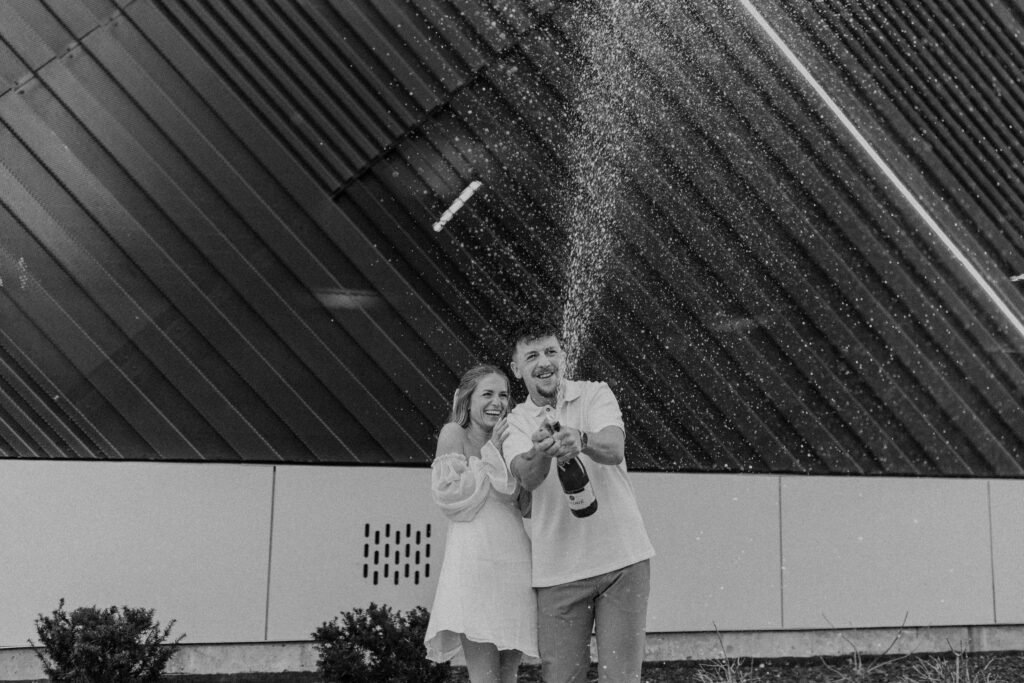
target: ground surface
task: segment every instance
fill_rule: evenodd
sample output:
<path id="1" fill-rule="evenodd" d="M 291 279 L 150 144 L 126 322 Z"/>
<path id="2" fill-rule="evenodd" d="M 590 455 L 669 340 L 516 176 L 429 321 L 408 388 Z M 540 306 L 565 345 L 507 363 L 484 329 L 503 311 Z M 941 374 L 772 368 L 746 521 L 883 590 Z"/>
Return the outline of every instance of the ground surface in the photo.
<path id="1" fill-rule="evenodd" d="M 957 657 L 951 655 L 877 659 L 868 657 L 858 664 L 849 658 L 834 658 L 782 659 L 704 662 L 678 661 L 646 663 L 643 668 L 642 683 L 1024 683 L 1024 652 L 980 654 Z M 322 680 L 316 673 L 295 673 L 269 674 L 199 675 L 168 675 L 163 678 L 169 683 L 318 683 Z M 542 683 L 539 667 L 522 666 L 518 683 Z M 453 668 L 451 683 L 469 683 L 464 668 Z M 591 667 L 588 682 L 598 681 L 596 667 Z"/>
<path id="2" fill-rule="evenodd" d="M 1015 653 L 981 654 L 957 657 L 950 655 L 876 659 L 866 658 L 858 664 L 849 658 L 784 659 L 707 662 L 676 661 L 672 662 L 650 662 L 643 666 L 642 683 L 1024 683 L 1024 653 Z M 538 667 L 522 666 L 520 672 L 519 683 L 543 683 Z M 453 670 L 452 682 L 469 683 L 464 670 Z M 596 667 L 592 667 L 588 681 L 598 681 Z M 698 676 L 704 671 L 705 679 Z"/>

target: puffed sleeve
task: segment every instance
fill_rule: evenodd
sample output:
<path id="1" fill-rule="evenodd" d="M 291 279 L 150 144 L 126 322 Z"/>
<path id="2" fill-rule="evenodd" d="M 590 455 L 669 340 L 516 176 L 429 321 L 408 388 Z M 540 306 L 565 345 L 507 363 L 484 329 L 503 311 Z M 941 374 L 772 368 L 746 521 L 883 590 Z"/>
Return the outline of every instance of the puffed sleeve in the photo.
<path id="1" fill-rule="evenodd" d="M 449 518 L 455 521 L 471 521 L 484 503 L 491 488 L 510 495 L 516 490 L 517 484 L 505 465 L 501 455 L 489 441 L 482 449 L 480 458 L 469 458 L 459 453 L 446 453 L 435 458 L 432 468 L 432 497 L 435 502 Z"/>
<path id="2" fill-rule="evenodd" d="M 465 455 L 458 453 L 446 453 L 436 457 L 432 466 L 432 498 L 448 518 L 457 521 L 471 521 L 486 499 L 490 484 L 490 480 L 480 462 L 468 462 Z"/>

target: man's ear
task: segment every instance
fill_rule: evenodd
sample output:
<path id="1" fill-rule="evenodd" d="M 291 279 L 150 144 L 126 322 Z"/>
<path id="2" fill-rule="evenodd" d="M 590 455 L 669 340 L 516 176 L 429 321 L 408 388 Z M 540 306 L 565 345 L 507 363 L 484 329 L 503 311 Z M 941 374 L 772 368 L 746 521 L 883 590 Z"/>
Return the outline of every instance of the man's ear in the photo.
<path id="1" fill-rule="evenodd" d="M 511 361 L 509 365 L 514 377 L 521 380 L 521 374 L 517 364 L 515 361 Z"/>

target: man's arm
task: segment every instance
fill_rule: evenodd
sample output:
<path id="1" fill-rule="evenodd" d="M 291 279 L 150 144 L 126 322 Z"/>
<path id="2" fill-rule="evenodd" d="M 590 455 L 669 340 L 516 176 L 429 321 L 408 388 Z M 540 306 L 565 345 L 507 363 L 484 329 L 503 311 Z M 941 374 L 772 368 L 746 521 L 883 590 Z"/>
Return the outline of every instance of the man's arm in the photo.
<path id="1" fill-rule="evenodd" d="M 608 426 L 597 432 L 587 432 L 587 441 L 586 448 L 582 448 L 583 434 L 581 430 L 563 427 L 559 434 L 560 448 L 557 453 L 557 457 L 572 457 L 582 453 L 598 464 L 616 466 L 624 460 L 624 433 L 618 426 Z"/>
<path id="2" fill-rule="evenodd" d="M 614 394 L 606 383 L 598 383 L 593 387 L 585 409 L 590 424 L 603 426 L 599 431 L 583 433 L 575 428 L 563 428 L 559 435 L 563 442 L 563 448 L 557 455 L 560 459 L 574 456 L 582 452 L 597 464 L 612 466 L 617 466 L 624 462 L 624 446 L 625 436 L 620 410 Z"/>
<path id="3" fill-rule="evenodd" d="M 546 431 L 538 430 L 531 437 L 534 446 L 528 451 L 515 455 L 511 461 L 510 468 L 513 474 L 520 482 L 524 488 L 531 491 L 537 488 L 547 476 L 551 468 L 551 461 L 560 448 L 559 442 Z"/>

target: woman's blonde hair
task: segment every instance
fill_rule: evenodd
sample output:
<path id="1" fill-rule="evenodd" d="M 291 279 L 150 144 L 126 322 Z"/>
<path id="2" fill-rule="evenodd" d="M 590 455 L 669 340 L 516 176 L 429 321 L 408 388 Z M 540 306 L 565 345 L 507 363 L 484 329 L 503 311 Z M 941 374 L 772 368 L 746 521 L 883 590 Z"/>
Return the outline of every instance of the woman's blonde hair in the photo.
<path id="1" fill-rule="evenodd" d="M 496 366 L 489 364 L 480 364 L 469 369 L 462 376 L 454 397 L 451 411 L 448 422 L 453 422 L 464 428 L 469 426 L 470 419 L 469 406 L 471 397 L 481 379 L 486 376 L 493 374 L 497 375 L 504 379 L 506 387 L 510 386 L 506 373 Z"/>

